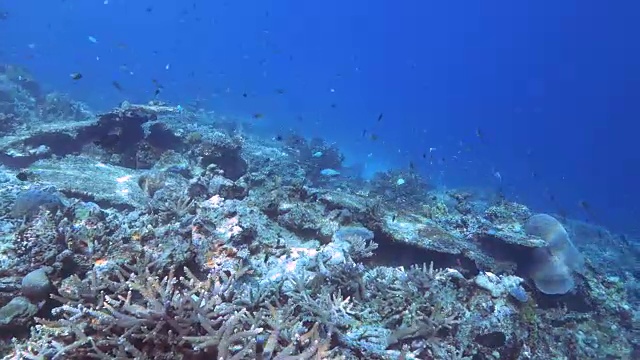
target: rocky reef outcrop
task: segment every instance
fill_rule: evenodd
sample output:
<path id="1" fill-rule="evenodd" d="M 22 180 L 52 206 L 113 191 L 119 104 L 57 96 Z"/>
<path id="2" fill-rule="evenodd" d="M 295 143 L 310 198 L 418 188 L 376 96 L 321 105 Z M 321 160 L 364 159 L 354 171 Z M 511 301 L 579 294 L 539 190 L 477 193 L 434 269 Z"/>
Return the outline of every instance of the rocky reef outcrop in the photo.
<path id="1" fill-rule="evenodd" d="M 563 243 L 530 224 L 537 217 L 526 206 L 474 190 L 439 190 L 412 172 L 394 171 L 377 175 L 370 183 L 351 176 L 324 176 L 323 169 L 346 172 L 339 150 L 319 139 L 308 140 L 298 136 L 282 141 L 261 138 L 209 113 L 195 113 L 165 104 L 124 104 L 102 115 L 66 99 L 57 103 L 18 68 L 0 67 L 0 112 L 12 120 L 0 129 L 0 310 L 0 329 L 5 336 L 0 351 L 7 358 L 82 359 L 86 358 L 259 359 L 631 359 L 640 356 L 638 243 L 591 225 L 544 214 L 562 227 Z M 566 253 L 568 238 L 581 260 L 580 271 L 563 272 L 572 285 L 555 292 L 542 284 L 540 269 Z M 17 97 L 20 109 L 2 104 L 8 94 Z M 42 113 L 55 113 L 55 120 L 41 120 Z"/>

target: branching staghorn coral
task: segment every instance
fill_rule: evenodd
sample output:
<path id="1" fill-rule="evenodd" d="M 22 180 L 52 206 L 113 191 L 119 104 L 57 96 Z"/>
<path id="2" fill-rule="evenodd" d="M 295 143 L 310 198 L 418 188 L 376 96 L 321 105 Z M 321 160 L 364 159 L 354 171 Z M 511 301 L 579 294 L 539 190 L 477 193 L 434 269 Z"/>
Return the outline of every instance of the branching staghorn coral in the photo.
<path id="1" fill-rule="evenodd" d="M 235 288 L 238 284 L 236 272 L 212 272 L 202 281 L 186 267 L 180 276 L 173 270 L 164 275 L 155 270 L 154 263 L 144 263 L 128 267 L 119 267 L 112 272 L 101 276 L 94 271 L 82 284 L 88 285 L 74 296 L 53 297 L 63 304 L 52 312 L 56 319 L 38 319 L 39 324 L 33 329 L 30 340 L 24 345 L 16 346 L 14 357 L 28 359 L 84 359 L 88 358 L 107 359 L 262 359 L 266 360 L 329 359 L 329 334 L 323 334 L 318 325 L 308 322 L 303 325 L 288 311 L 266 304 L 251 312 L 237 304 Z M 289 326 L 297 323 L 300 335 L 284 337 L 281 325 Z"/>

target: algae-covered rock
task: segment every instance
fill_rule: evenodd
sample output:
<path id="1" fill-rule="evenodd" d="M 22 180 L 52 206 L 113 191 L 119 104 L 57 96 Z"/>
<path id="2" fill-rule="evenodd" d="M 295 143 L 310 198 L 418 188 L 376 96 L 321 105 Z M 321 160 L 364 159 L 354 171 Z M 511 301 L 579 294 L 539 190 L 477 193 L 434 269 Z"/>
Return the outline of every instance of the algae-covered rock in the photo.
<path id="1" fill-rule="evenodd" d="M 7 304 L 0 309 L 0 328 L 11 327 L 20 327 L 24 326 L 30 322 L 32 318 L 37 312 L 38 308 L 25 297 L 15 297 Z"/>

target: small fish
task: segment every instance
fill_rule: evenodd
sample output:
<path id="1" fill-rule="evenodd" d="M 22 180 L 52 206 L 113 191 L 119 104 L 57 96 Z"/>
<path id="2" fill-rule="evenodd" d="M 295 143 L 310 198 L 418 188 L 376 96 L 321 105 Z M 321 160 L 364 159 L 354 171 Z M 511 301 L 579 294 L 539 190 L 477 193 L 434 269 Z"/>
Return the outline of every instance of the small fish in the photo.
<path id="1" fill-rule="evenodd" d="M 119 91 L 123 91 L 123 89 L 119 82 L 116 81 L 112 81 L 112 86 Z"/>
<path id="2" fill-rule="evenodd" d="M 251 116 L 255 119 L 260 119 L 264 117 L 265 116 L 261 113 L 255 113 Z"/>
<path id="3" fill-rule="evenodd" d="M 375 134 L 371 134 L 370 138 L 373 142 L 374 141 L 378 140 L 378 136 Z"/>
<path id="4" fill-rule="evenodd" d="M 83 75 L 81 73 L 75 72 L 77 73 L 71 73 L 70 76 L 72 80 L 79 80 L 83 78 Z"/>
<path id="5" fill-rule="evenodd" d="M 7 20 L 9 17 L 9 12 L 7 11 L 0 11 L 0 20 Z"/>
<path id="6" fill-rule="evenodd" d="M 340 172 L 334 169 L 328 168 L 321 170 L 320 174 L 324 176 L 330 177 L 334 177 L 340 175 Z"/>
<path id="7" fill-rule="evenodd" d="M 88 36 L 88 40 L 92 43 L 97 43 L 98 41 L 95 37 L 91 36 Z"/>
<path id="8" fill-rule="evenodd" d="M 323 152 L 322 151 L 318 151 L 314 153 L 313 153 L 312 157 L 317 158 L 321 157 L 323 156 Z"/>
<path id="9" fill-rule="evenodd" d="M 580 200 L 582 201 L 579 201 L 579 206 L 585 210 L 585 211 L 589 211 L 590 210 L 590 206 L 588 202 L 584 200 Z"/>
<path id="10" fill-rule="evenodd" d="M 381 121 L 383 117 L 383 113 L 380 113 L 378 117 L 377 118 L 377 122 L 380 122 Z"/>
<path id="11" fill-rule="evenodd" d="M 334 103 L 333 103 L 330 105 L 332 106 L 330 107 L 335 109 L 337 105 Z"/>
<path id="12" fill-rule="evenodd" d="M 249 97 L 248 96 L 248 95 L 246 92 L 241 95 L 245 98 Z"/>
<path id="13" fill-rule="evenodd" d="M 362 132 L 362 136 L 363 138 L 366 137 L 367 133 L 367 131 L 365 128 Z"/>
<path id="14" fill-rule="evenodd" d="M 280 135 L 276 135 L 278 136 L 274 137 L 274 140 L 278 141 L 282 141 L 283 139 L 284 138 Z"/>
<path id="15" fill-rule="evenodd" d="M 397 217 L 397 214 L 393 214 L 391 221 L 391 222 L 395 222 Z"/>
<path id="16" fill-rule="evenodd" d="M 411 171 L 415 170 L 415 166 L 413 162 L 411 160 L 409 163 L 409 168 Z"/>
<path id="17" fill-rule="evenodd" d="M 284 94 L 285 92 L 285 90 L 280 88 L 278 89 L 277 89 L 274 91 L 278 94 Z"/>
<path id="18" fill-rule="evenodd" d="M 480 128 L 476 128 L 476 132 L 475 133 L 476 135 L 481 141 L 484 140 L 484 135 L 481 129 Z"/>

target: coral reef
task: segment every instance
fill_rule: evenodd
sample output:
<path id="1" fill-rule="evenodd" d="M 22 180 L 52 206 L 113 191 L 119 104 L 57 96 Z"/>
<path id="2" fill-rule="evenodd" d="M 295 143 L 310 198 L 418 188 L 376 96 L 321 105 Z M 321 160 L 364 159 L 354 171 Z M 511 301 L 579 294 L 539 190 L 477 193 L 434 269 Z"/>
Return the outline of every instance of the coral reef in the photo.
<path id="1" fill-rule="evenodd" d="M 124 104 L 104 114 L 92 114 L 83 107 L 82 117 L 70 109 L 64 96 L 45 94 L 23 69 L 3 65 L 0 72 L 0 111 L 12 119 L 0 129 L 6 135 L 0 138 L 0 346 L 0 355 L 7 359 L 493 359 L 627 359 L 640 357 L 640 275 L 637 241 L 588 224 L 531 212 L 526 206 L 474 189 L 435 189 L 413 171 L 393 171 L 376 175 L 370 183 L 347 175 L 339 149 L 325 141 L 293 135 L 279 140 L 261 138 L 242 124 L 199 109 L 183 109 L 155 102 L 146 105 Z M 10 109 L 3 101 L 10 95 L 17 99 Z M 341 175 L 328 177 L 329 169 Z"/>

